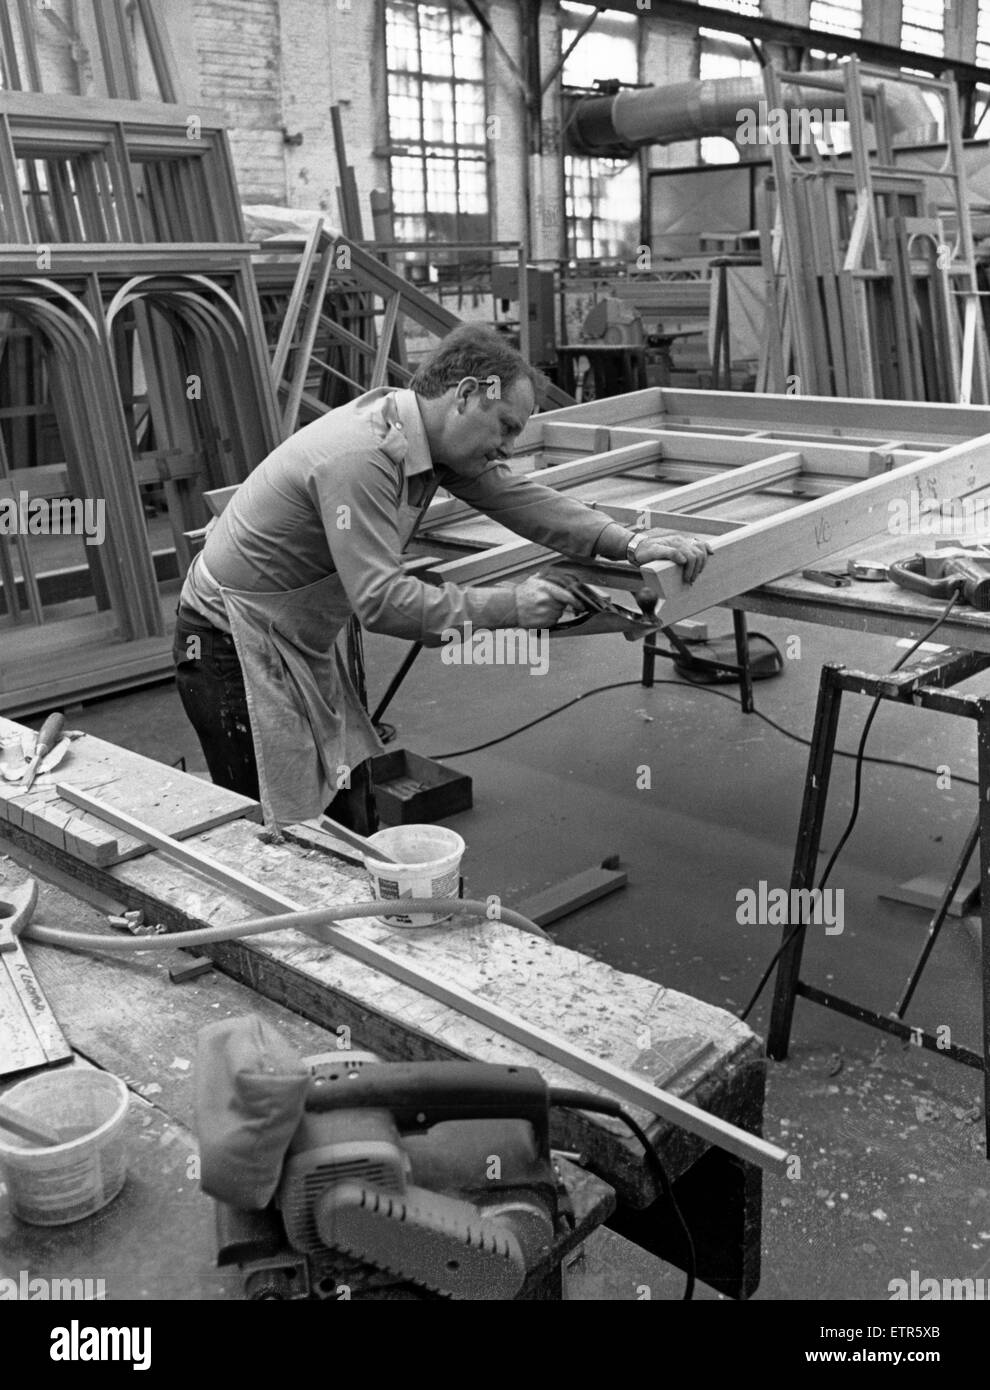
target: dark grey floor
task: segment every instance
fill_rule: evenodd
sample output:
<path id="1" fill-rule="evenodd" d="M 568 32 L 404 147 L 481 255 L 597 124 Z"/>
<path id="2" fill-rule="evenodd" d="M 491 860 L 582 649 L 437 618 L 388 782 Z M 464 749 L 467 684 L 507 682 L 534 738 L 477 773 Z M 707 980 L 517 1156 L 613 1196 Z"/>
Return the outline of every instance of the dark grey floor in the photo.
<path id="1" fill-rule="evenodd" d="M 495 747 L 451 763 L 474 778 L 474 809 L 449 820 L 469 844 L 464 870 L 471 896 L 499 893 L 507 905 L 617 852 L 629 874 L 629 887 L 553 927 L 559 942 L 734 1011 L 741 1010 L 778 942 L 779 928 L 737 924 L 737 893 L 744 888 L 787 886 L 807 751 L 723 698 L 679 681 L 647 691 L 637 685 L 602 693 Z M 893 1279 L 990 1277 L 990 1167 L 983 1156 L 980 1074 L 810 1005 L 798 1003 L 791 1059 L 771 1066 L 766 1134 L 802 1156 L 801 1181 L 771 1180 L 766 1184 L 764 1270 L 759 1299 L 886 1299 Z M 924 913 L 877 899 L 885 887 L 926 871 L 947 873 L 975 810 L 975 750 L 972 726 L 945 716 L 883 706 L 867 752 L 949 770 L 949 778 L 868 765 L 860 821 L 830 880 L 844 892 L 844 932 L 812 932 L 803 974 L 884 1011 L 892 1008 L 924 936 Z M 595 685 L 638 678 L 640 650 L 617 637 L 554 641 L 546 675 L 522 667 L 448 666 L 436 651 L 423 653 L 389 712 L 402 745 L 429 755 L 465 748 L 508 731 Z M 753 623 L 791 651 L 783 676 L 756 686 L 757 708 L 803 737 L 810 735 L 820 667 L 828 659 L 879 672 L 901 655 L 893 640 L 761 620 Z M 973 921 L 945 928 L 908 1020 L 951 1030 L 951 1040 L 979 1049 L 979 932 Z M 162 686 L 85 707 L 70 722 L 167 762 L 184 756 L 191 772 L 205 768 L 172 686 Z M 627 1299 L 648 1279 L 656 1297 L 676 1297 L 681 1277 L 625 1261 L 617 1246 L 595 1247 L 574 1274 L 579 1296 Z M 367 641 L 370 692 L 375 699 L 406 650 L 397 640 L 373 637 Z M 830 852 L 850 812 L 853 763 L 838 763 L 824 846 Z M 854 749 L 868 703 L 858 699 L 844 717 L 840 745 Z M 760 1030 L 768 1017 L 765 995 L 750 1021 Z M 730 630 L 727 614 L 709 614 L 714 632 Z"/>

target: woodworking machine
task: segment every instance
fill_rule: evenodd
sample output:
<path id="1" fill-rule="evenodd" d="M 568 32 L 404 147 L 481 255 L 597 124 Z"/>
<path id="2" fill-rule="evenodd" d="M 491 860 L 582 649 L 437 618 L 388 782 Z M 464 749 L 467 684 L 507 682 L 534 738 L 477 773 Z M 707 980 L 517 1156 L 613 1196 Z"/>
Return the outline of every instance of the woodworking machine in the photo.
<path id="1" fill-rule="evenodd" d="M 221 1199 L 217 1204 L 219 1265 L 239 1264 L 248 1299 L 340 1299 L 354 1296 L 405 1297 L 424 1291 L 455 1299 L 512 1299 L 519 1293 L 530 1270 L 548 1262 L 556 1233 L 573 1225 L 568 1199 L 549 1147 L 549 1092 L 541 1076 L 534 1069 L 462 1062 L 383 1063 L 372 1053 L 338 1051 L 305 1061 L 311 1076 L 302 1117 L 286 1149 L 275 1197 L 261 1209 L 244 1209 Z M 225 1154 L 212 1150 L 203 1154 L 203 1189 L 216 1197 L 225 1195 Z"/>

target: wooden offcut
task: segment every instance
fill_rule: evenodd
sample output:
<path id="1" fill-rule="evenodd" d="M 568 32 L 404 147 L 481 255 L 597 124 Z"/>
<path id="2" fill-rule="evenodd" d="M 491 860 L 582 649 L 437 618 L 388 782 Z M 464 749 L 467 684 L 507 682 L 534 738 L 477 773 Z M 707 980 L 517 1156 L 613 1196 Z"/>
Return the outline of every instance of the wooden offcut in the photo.
<path id="1" fill-rule="evenodd" d="M 85 788 L 96 789 L 107 806 L 127 806 L 140 814 L 149 824 L 180 838 L 235 818 L 260 819 L 260 805 L 246 797 L 85 733 L 73 741 L 57 772 Z M 144 840 L 119 833 L 59 796 L 52 774 L 42 775 L 26 794 L 19 783 L 0 780 L 0 824 L 12 823 L 94 866 L 106 866 L 147 852 Z M 29 740 L 32 731 L 19 723 L 0 717 L 0 734 L 14 733 Z"/>

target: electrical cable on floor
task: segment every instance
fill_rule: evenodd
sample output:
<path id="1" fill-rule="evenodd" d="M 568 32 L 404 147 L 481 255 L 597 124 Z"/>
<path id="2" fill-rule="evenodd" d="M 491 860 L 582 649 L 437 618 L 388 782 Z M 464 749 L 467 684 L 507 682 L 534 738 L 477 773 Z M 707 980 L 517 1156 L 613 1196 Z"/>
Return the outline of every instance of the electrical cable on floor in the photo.
<path id="1" fill-rule="evenodd" d="M 880 702 L 878 697 L 869 711 L 856 753 L 836 748 L 833 756 L 856 760 L 853 812 L 820 880 L 819 891 L 823 888 L 839 854 L 846 844 L 858 817 L 863 765 L 867 763 L 937 775 L 937 769 L 920 764 L 894 759 L 865 756 L 865 744 Z M 611 683 L 590 689 L 513 730 L 477 745 L 454 752 L 431 754 L 432 759 L 439 761 L 451 760 L 484 750 L 508 740 L 563 712 L 590 696 L 621 688 L 636 687 L 644 688 L 641 680 Z M 786 936 L 767 966 L 747 1006 L 739 1016 L 744 1021 L 757 1001 L 780 957 L 790 944 L 802 924 L 797 924 Z M 924 633 L 903 655 L 891 669 L 891 674 L 899 670 L 945 621 L 958 601 L 958 595 L 954 595 L 939 616 Z M 651 684 L 690 690 L 724 699 L 738 706 L 741 700 L 726 692 L 680 680 L 656 679 Z M 754 708 L 749 712 L 790 740 L 810 748 L 813 741 L 795 733 Z M 978 780 L 957 775 L 953 778 L 957 783 L 977 787 Z"/>
<path id="2" fill-rule="evenodd" d="M 632 687 L 648 689 L 658 685 L 715 696 L 738 706 L 741 700 L 727 692 L 681 680 L 661 678 L 653 681 L 651 687 L 644 687 L 641 680 L 615 682 L 592 688 L 535 718 L 503 734 L 480 744 L 452 752 L 429 754 L 432 759 L 438 761 L 452 760 L 482 751 L 506 741 L 565 711 L 590 696 L 621 688 Z M 937 775 L 937 769 L 921 764 L 908 761 L 873 756 L 862 758 L 865 763 Z M 786 738 L 805 747 L 811 747 L 812 740 L 790 730 L 754 707 L 750 713 Z M 833 756 L 856 760 L 858 754 L 849 750 L 835 749 Z M 954 774 L 954 781 L 963 785 L 978 786 L 978 780 Z M 904 656 L 905 661 L 922 641 L 927 639 L 927 634 Z M 945 620 L 941 617 L 931 632 Z"/>
<path id="3" fill-rule="evenodd" d="M 819 880 L 817 891 L 822 892 L 835 865 L 855 826 L 860 809 L 865 746 L 873 723 L 883 698 L 878 695 L 872 702 L 864 724 L 856 755 L 853 803 L 850 815 L 844 830 L 831 854 Z M 799 922 L 791 927 L 766 967 L 756 988 L 745 1008 L 738 1017 L 744 1022 L 755 1005 L 779 959 L 805 924 Z M 959 599 L 959 594 L 954 594 L 940 615 L 926 631 L 903 655 L 891 669 L 890 674 L 896 673 L 946 620 Z"/>
<path id="4" fill-rule="evenodd" d="M 592 1096 L 585 1092 L 552 1086 L 549 1089 L 551 1105 L 604 1114 L 620 1120 L 628 1126 L 640 1141 L 643 1146 L 648 1168 L 650 1167 L 683 1237 L 685 1245 L 685 1269 L 687 1280 L 681 1301 L 692 1300 L 696 1279 L 696 1252 L 689 1228 L 674 1193 L 672 1184 L 663 1162 L 644 1130 L 618 1103 L 601 1096 Z"/>

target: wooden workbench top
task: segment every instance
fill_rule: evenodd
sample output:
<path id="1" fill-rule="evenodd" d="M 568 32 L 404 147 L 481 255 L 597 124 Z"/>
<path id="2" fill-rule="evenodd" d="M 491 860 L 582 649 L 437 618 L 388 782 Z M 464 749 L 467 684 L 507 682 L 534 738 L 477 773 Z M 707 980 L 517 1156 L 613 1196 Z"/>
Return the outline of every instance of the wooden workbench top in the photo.
<path id="1" fill-rule="evenodd" d="M 127 1121 L 128 1178 L 122 1193 L 100 1213 L 66 1227 L 29 1227 L 13 1218 L 0 1183 L 0 1276 L 18 1278 L 22 1269 L 35 1278 L 103 1279 L 106 1299 L 225 1300 L 244 1296 L 239 1270 L 216 1267 L 214 1203 L 199 1190 L 197 1145 L 194 1133 L 194 1079 L 196 1036 L 202 1027 L 217 1020 L 251 1014 L 265 1019 L 303 1056 L 329 1051 L 339 1046 L 338 1036 L 217 971 L 177 986 L 169 981 L 168 966 L 187 960 L 183 952 L 138 950 L 125 956 L 73 953 L 28 943 L 32 968 L 77 1055 L 74 1065 L 94 1065 L 120 1076 L 133 1093 Z M 564 1160 L 562 1164 L 578 1224 L 561 1249 L 571 1249 L 612 1212 L 615 1196 L 605 1183 Z M 45 924 L 94 933 L 109 931 L 104 913 L 42 880 L 37 916 Z M 0 854 L 0 885 L 8 890 L 28 877 L 24 866 Z M 102 908 L 123 911 L 124 903 L 107 898 Z M 368 1040 L 355 1036 L 354 1046 L 368 1046 Z M 46 866 L 34 862 L 31 867 L 41 875 Z"/>

